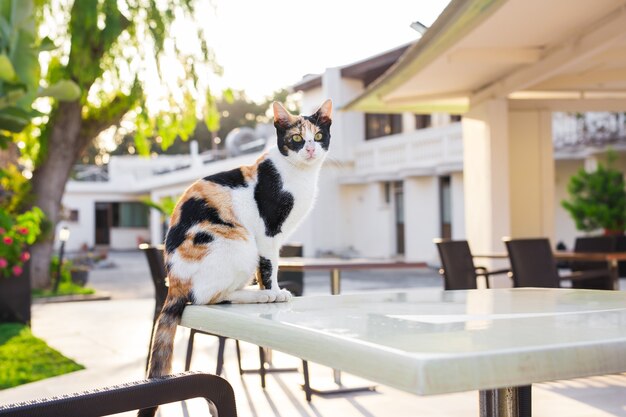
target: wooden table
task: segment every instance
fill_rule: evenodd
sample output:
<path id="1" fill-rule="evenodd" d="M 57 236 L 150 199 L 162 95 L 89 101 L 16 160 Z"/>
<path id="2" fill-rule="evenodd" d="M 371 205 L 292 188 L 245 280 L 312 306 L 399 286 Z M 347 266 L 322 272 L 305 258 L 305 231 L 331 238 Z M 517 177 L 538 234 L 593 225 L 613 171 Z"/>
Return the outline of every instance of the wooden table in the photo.
<path id="1" fill-rule="evenodd" d="M 626 252 L 584 252 L 562 251 L 557 251 L 553 253 L 555 260 L 560 261 L 599 262 L 604 262 L 606 263 L 614 290 L 619 290 L 619 262 L 626 261 Z M 479 258 L 485 258 L 504 259 L 509 257 L 506 253 L 494 253 L 490 254 L 476 254 L 472 257 Z"/>
<path id="2" fill-rule="evenodd" d="M 324 296 L 298 297 L 287 303 L 236 305 L 186 306 L 181 325 L 271 348 L 415 394 L 426 395 L 478 390 L 488 394 L 480 396 L 482 417 L 518 416 L 518 387 L 538 382 L 626 372 L 626 292 L 615 291 L 516 288 L 503 289 L 451 291 L 428 290 Z"/>
<path id="3" fill-rule="evenodd" d="M 340 293 L 341 273 L 342 270 L 368 270 L 391 269 L 422 268 L 428 265 L 424 262 L 399 262 L 391 260 L 353 259 L 327 258 L 310 258 L 291 257 L 287 258 L 280 258 L 279 263 L 279 269 L 282 271 L 330 271 L 330 291 L 332 295 L 336 295 Z"/>

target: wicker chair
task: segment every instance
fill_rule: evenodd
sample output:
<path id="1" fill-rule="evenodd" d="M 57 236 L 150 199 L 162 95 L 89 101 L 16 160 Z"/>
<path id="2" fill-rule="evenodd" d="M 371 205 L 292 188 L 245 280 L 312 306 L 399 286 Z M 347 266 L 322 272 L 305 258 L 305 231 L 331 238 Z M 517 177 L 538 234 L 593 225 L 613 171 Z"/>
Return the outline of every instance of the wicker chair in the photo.
<path id="1" fill-rule="evenodd" d="M 205 398 L 209 403 L 209 411 L 206 415 L 215 415 L 214 410 L 218 413 L 220 417 L 237 417 L 234 392 L 229 383 L 220 377 L 201 373 L 190 372 L 182 374 L 124 384 L 80 393 L 5 405 L 0 405 L 0 417 L 94 417 L 120 413 L 134 410 L 151 409 L 163 404 L 195 398 Z"/>
<path id="2" fill-rule="evenodd" d="M 562 280 L 571 280 L 574 285 L 577 281 L 590 279 L 601 278 L 607 274 L 606 269 L 594 270 L 575 271 L 568 275 L 559 275 L 554 256 L 548 238 L 529 238 L 525 239 L 504 239 L 509 256 L 512 271 L 512 275 L 514 287 L 530 287 L 559 288 Z"/>
<path id="3" fill-rule="evenodd" d="M 485 277 L 486 286 L 489 288 L 489 276 L 511 272 L 507 269 L 489 271 L 484 267 L 474 265 L 473 258 L 468 242 L 465 240 L 454 240 L 434 239 L 440 256 L 442 267 L 439 272 L 444 277 L 444 290 L 477 289 L 477 280 L 479 276 Z"/>
<path id="4" fill-rule="evenodd" d="M 571 262 L 571 269 L 573 272 L 592 271 L 604 271 L 596 273 L 601 276 L 572 281 L 572 288 L 591 289 L 613 290 L 613 283 L 608 268 L 605 262 L 578 262 Z M 594 236 L 590 237 L 578 237 L 575 241 L 574 251 L 583 253 L 588 252 L 612 252 L 617 251 L 617 239 L 613 236 Z"/>

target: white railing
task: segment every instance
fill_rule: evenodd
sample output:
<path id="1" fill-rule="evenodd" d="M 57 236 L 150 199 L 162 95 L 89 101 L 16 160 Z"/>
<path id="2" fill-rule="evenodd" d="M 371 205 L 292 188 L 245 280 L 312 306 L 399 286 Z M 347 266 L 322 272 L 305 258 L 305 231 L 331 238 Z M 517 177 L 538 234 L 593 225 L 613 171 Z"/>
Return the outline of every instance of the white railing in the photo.
<path id="1" fill-rule="evenodd" d="M 463 148 L 461 123 L 455 123 L 450 125 L 419 130 L 367 141 L 356 148 L 354 152 L 355 168 L 355 174 L 377 174 L 392 173 L 405 170 L 430 169 L 434 170 L 442 166 L 462 166 L 463 156 Z"/>

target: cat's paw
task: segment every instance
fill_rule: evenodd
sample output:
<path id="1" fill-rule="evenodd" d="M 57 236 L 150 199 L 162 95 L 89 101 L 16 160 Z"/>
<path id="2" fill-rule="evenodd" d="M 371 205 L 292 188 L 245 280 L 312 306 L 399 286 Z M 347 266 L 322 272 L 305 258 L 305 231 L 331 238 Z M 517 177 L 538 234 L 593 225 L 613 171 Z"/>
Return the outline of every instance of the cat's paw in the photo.
<path id="1" fill-rule="evenodd" d="M 287 302 L 291 300 L 293 296 L 290 291 L 289 291 L 285 289 L 280 289 L 280 290 L 276 292 L 276 295 L 275 302 Z"/>

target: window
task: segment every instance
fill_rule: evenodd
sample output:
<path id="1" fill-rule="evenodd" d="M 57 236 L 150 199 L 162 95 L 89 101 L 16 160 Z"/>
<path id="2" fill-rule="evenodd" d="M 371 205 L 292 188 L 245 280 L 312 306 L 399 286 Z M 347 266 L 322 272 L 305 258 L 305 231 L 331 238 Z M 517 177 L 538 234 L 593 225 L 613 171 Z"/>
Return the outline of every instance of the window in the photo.
<path id="1" fill-rule="evenodd" d="M 372 139 L 395 134 L 402 132 L 402 116 L 399 114 L 366 114 L 366 140 Z"/>
<path id="2" fill-rule="evenodd" d="M 79 220 L 79 210 L 75 209 L 71 209 L 69 210 L 68 221 L 74 222 L 78 222 Z"/>
<path id="3" fill-rule="evenodd" d="M 460 122 L 462 118 L 462 116 L 460 115 L 450 115 L 450 121 L 453 122 Z"/>
<path id="4" fill-rule="evenodd" d="M 138 202 L 123 202 L 119 203 L 112 203 L 112 227 L 148 227 L 148 215 L 149 213 L 148 208 L 145 204 Z"/>
<path id="5" fill-rule="evenodd" d="M 432 126 L 432 122 L 431 115 L 429 114 L 417 114 L 416 113 L 415 118 L 416 126 L 415 124 L 416 129 L 424 129 Z"/>

